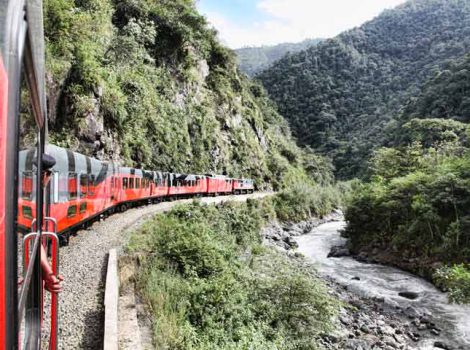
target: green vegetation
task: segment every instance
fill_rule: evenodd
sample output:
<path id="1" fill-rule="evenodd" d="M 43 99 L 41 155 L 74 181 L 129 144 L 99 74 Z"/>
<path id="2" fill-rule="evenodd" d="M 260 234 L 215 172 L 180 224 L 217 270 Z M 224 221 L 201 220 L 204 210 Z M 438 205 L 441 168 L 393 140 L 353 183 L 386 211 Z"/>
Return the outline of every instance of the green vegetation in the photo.
<path id="1" fill-rule="evenodd" d="M 396 119 L 395 125 L 389 129 L 388 141 L 393 147 L 375 149 L 365 172 L 368 183 L 356 185 L 346 213 L 348 224 L 346 232 L 350 238 L 353 251 L 375 252 L 379 261 L 394 264 L 421 274 L 433 280 L 439 287 L 450 291 L 450 299 L 455 302 L 469 303 L 470 288 L 468 264 L 470 260 L 470 134 L 468 100 L 466 96 L 470 87 L 467 77 L 470 69 L 470 56 L 448 63 L 446 70 L 439 72 L 427 82 L 418 97 L 410 99 L 404 111 Z"/>
<path id="2" fill-rule="evenodd" d="M 279 107 L 280 112 L 289 122 L 294 133 L 302 144 L 312 146 L 314 150 L 333 159 L 337 174 L 341 179 L 365 175 L 366 166 L 365 162 L 374 150 L 390 139 L 390 134 L 395 135 L 396 127 L 412 118 L 453 118 L 460 121 L 468 121 L 469 103 L 468 97 L 469 83 L 468 63 L 452 61 L 460 58 L 470 50 L 468 35 L 470 24 L 470 3 L 465 0 L 419 0 L 407 2 L 393 10 L 389 10 L 362 26 L 325 41 L 305 51 L 288 55 L 260 74 L 259 78 Z M 406 112 L 407 120 L 395 120 L 410 98 L 417 96 L 430 78 L 435 76 L 435 80 L 428 83 L 423 92 L 427 97 L 422 99 L 413 111 Z M 449 109 L 450 104 L 456 108 Z"/>
<path id="3" fill-rule="evenodd" d="M 462 265 L 447 267 L 453 264 L 469 263 L 470 250 L 470 158 L 468 139 L 470 127 L 466 124 L 452 120 L 440 119 L 412 119 L 400 129 L 401 139 L 405 144 L 392 148 L 384 148 L 376 150 L 369 165 L 369 183 L 355 185 L 354 194 L 348 205 L 346 216 L 348 223 L 346 234 L 350 239 L 351 248 L 356 254 L 363 250 L 374 255 L 379 261 L 396 265 L 433 279 L 441 287 L 450 291 L 450 300 L 457 302 L 469 302 L 470 289 L 469 278 L 470 271 Z"/>
<path id="4" fill-rule="evenodd" d="M 449 291 L 449 296 L 451 301 L 459 303 L 465 303 L 470 304 L 470 269 L 462 264 L 460 265 L 456 265 L 452 268 L 447 267 L 439 269 L 434 276 L 437 285 L 446 290 Z"/>
<path id="5" fill-rule="evenodd" d="M 290 221 L 297 222 L 308 219 L 313 216 L 323 216 L 330 213 L 336 208 L 341 206 L 344 196 L 347 191 L 341 192 L 339 188 L 340 184 L 335 186 L 323 184 L 318 184 L 310 179 L 305 173 L 290 173 L 285 176 L 285 182 L 283 187 L 274 198 L 273 203 L 277 218 L 281 221 Z"/>
<path id="6" fill-rule="evenodd" d="M 197 12 L 193 0 L 154 1 L 148 0 L 45 0 L 45 29 L 46 33 L 51 142 L 102 159 L 118 160 L 131 166 L 177 172 L 228 174 L 235 177 L 252 177 L 261 188 L 267 183 L 278 186 L 287 172 L 301 169 L 307 155 L 293 142 L 288 125 L 277 112 L 261 87 L 237 72 L 235 54 L 217 42 L 216 33 Z M 325 161 L 317 161 L 317 177 L 331 178 L 330 168 Z"/>
<path id="7" fill-rule="evenodd" d="M 307 39 L 299 43 L 284 43 L 272 46 L 250 47 L 246 47 L 235 50 L 239 67 L 241 71 L 252 77 L 264 70 L 270 67 L 288 53 L 295 53 L 307 49 L 312 46 L 316 45 L 323 40 L 321 39 Z"/>
<path id="8" fill-rule="evenodd" d="M 331 319 L 335 315 L 338 305 L 328 294 L 320 281 L 297 266 L 283 255 L 261 245 L 260 228 L 276 215 L 271 198 L 242 204 L 230 203 L 213 206 L 205 206 L 197 203 L 179 206 L 166 214 L 157 215 L 132 236 L 128 249 L 129 253 L 140 257 L 140 267 L 137 279 L 138 289 L 151 310 L 154 323 L 153 333 L 155 346 L 160 349 L 267 349 L 318 349 L 317 340 L 321 334 L 331 329 Z"/>

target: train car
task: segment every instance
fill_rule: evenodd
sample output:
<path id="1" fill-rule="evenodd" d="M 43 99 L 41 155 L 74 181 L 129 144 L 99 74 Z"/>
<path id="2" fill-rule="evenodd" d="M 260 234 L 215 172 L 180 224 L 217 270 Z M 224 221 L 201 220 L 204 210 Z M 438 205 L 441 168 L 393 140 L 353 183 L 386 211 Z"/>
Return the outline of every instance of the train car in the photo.
<path id="1" fill-rule="evenodd" d="M 234 179 L 233 182 L 233 186 L 232 190 L 234 194 L 254 193 L 254 181 L 250 179 Z"/>
<path id="2" fill-rule="evenodd" d="M 144 170 L 125 167 L 119 167 L 119 176 L 120 180 L 119 183 L 121 191 L 121 196 L 118 202 L 120 204 L 136 202 L 142 201 L 144 199 L 149 199 L 151 195 L 150 181 L 152 178 L 151 172 L 147 172 Z"/>
<path id="3" fill-rule="evenodd" d="M 150 184 L 150 195 L 154 203 L 159 202 L 169 196 L 170 182 L 170 174 L 165 172 L 153 171 L 152 174 L 152 178 Z"/>
<path id="4" fill-rule="evenodd" d="M 232 193 L 233 189 L 233 180 L 225 176 L 219 175 L 208 175 L 207 178 L 207 194 L 215 196 L 221 194 L 223 195 Z"/>
<path id="5" fill-rule="evenodd" d="M 180 198 L 190 197 L 195 195 L 199 196 L 207 193 L 207 184 L 206 177 L 202 175 L 175 174 L 170 174 L 170 181 L 169 196 Z"/>

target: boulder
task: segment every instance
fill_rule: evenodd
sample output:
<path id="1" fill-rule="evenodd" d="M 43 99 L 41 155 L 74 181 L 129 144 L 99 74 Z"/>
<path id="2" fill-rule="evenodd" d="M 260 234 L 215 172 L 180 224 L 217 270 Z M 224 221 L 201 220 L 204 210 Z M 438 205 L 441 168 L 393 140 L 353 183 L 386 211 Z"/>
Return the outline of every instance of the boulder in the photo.
<path id="1" fill-rule="evenodd" d="M 332 247 L 328 255 L 328 258 L 337 258 L 341 257 L 350 256 L 351 255 L 349 249 L 345 246 L 336 246 Z"/>

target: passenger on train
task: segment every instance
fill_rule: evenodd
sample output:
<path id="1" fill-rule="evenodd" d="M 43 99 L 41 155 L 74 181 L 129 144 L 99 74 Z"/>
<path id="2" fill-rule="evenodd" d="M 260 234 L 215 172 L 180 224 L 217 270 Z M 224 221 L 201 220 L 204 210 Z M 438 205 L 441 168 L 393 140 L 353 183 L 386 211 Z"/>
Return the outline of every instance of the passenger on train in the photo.
<path id="1" fill-rule="evenodd" d="M 47 257 L 47 253 L 44 247 L 41 244 L 41 262 L 42 274 L 45 285 L 45 289 L 52 293 L 58 293 L 62 291 L 61 281 L 63 281 L 63 276 L 59 275 L 55 275 Z M 42 177 L 42 185 L 45 190 L 51 178 L 52 172 L 51 170 L 56 163 L 55 158 L 47 154 L 43 154 L 42 159 L 42 168 L 43 172 Z M 37 159 L 33 160 L 33 164 L 37 166 Z"/>

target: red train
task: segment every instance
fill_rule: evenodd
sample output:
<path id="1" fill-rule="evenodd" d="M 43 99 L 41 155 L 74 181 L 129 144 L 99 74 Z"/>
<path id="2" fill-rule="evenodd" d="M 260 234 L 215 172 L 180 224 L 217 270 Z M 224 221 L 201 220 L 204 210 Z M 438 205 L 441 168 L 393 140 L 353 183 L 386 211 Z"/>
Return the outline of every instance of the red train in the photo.
<path id="1" fill-rule="evenodd" d="M 103 162 L 65 149 L 50 145 L 46 146 L 47 132 L 47 109 L 45 89 L 44 44 L 41 0 L 0 0 L 0 274 L 0 350 L 23 349 L 39 350 L 44 348 L 41 342 L 44 337 L 49 341 L 49 349 L 56 350 L 58 322 L 57 307 L 58 297 L 54 293 L 51 298 L 51 327 L 44 336 L 42 326 L 44 285 L 58 276 L 58 256 L 59 236 L 66 242 L 71 232 L 89 224 L 95 219 L 116 211 L 122 211 L 134 205 L 195 196 L 250 193 L 254 191 L 253 180 L 228 178 L 224 176 L 176 174 L 122 167 L 112 162 Z M 46 184 L 42 162 L 34 159 L 42 159 L 46 153 L 54 157 L 56 162 Z M 46 256 L 46 247 L 50 247 L 50 257 Z"/>
<path id="2" fill-rule="evenodd" d="M 92 220 L 117 211 L 124 211 L 131 206 L 181 198 L 251 193 L 254 191 L 254 181 L 247 179 L 236 179 L 218 175 L 203 175 L 181 174 L 153 171 L 124 167 L 112 162 L 103 162 L 72 151 L 51 145 L 46 145 L 46 153 L 55 158 L 56 163 L 52 169 L 51 179 L 47 188 L 47 216 L 55 219 L 57 226 L 57 233 L 64 242 L 68 241 L 71 232 L 88 225 Z M 20 229 L 25 232 L 29 232 L 36 217 L 35 198 L 32 189 L 34 185 L 34 176 L 36 168 L 32 161 L 36 158 L 36 149 L 31 149 L 19 152 L 18 223 Z"/>

